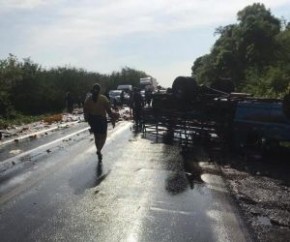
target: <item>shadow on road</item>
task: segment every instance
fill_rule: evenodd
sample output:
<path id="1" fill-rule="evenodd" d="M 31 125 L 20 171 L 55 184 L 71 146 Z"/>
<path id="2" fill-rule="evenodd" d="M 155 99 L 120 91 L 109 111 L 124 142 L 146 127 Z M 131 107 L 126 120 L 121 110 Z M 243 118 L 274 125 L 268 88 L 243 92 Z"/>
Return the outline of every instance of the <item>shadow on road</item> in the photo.
<path id="1" fill-rule="evenodd" d="M 242 172 L 246 172 L 254 175 L 258 175 L 280 180 L 282 184 L 290 186 L 290 175 L 289 177 L 290 164 L 289 160 L 290 154 L 290 149 L 280 146 L 274 148 L 261 151 L 262 150 L 243 150 L 234 152 L 229 149 L 226 144 L 222 143 L 218 138 L 214 139 L 204 139 L 196 136 L 192 144 L 183 145 L 173 132 L 170 130 L 162 133 L 150 132 L 145 133 L 142 137 L 150 140 L 154 143 L 163 143 L 170 146 L 180 147 L 179 148 L 183 158 L 183 168 L 190 179 L 200 182 L 200 169 L 197 162 L 202 159 L 210 162 L 214 162 L 220 165 L 227 165 Z M 202 158 L 196 156 L 200 156 L 200 149 L 204 153 Z"/>

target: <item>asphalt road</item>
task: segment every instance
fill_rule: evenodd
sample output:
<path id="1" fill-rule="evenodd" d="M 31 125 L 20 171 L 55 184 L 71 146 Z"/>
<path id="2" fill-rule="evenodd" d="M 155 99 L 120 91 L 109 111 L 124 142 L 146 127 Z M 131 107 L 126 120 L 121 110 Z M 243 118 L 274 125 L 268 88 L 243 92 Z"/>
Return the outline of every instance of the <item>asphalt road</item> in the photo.
<path id="1" fill-rule="evenodd" d="M 167 145 L 151 135 L 143 137 L 141 133 L 135 132 L 131 123 L 123 122 L 109 132 L 108 139 L 103 153 L 104 157 L 102 166 L 98 164 L 93 139 L 87 131 L 72 138 L 59 141 L 61 145 L 56 142 L 39 150 L 34 148 L 32 153 L 18 158 L 22 161 L 13 172 L 7 172 L 1 177 L 0 192 L 0 229 L 1 241 L 224 241 L 251 241 L 249 234 L 229 194 L 217 167 L 207 162 L 207 157 L 202 151 L 198 150 L 193 154 L 181 155 L 179 148 L 173 145 Z"/>

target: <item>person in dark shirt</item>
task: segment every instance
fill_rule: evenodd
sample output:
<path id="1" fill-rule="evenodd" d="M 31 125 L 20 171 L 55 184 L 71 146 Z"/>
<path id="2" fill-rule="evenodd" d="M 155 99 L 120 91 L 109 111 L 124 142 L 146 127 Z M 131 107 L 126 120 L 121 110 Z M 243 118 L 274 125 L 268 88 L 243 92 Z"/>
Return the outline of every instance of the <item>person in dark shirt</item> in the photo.
<path id="1" fill-rule="evenodd" d="M 65 98 L 66 108 L 68 113 L 72 113 L 73 111 L 73 98 L 70 92 L 67 92 Z"/>
<path id="2" fill-rule="evenodd" d="M 124 104 L 124 91 L 122 91 L 120 95 L 120 107 L 122 108 Z"/>
<path id="3" fill-rule="evenodd" d="M 145 101 L 148 106 L 150 106 L 152 97 L 152 94 L 150 90 L 145 90 Z"/>
<path id="4" fill-rule="evenodd" d="M 132 99 L 133 116 L 134 122 L 135 120 L 135 125 L 137 126 L 141 125 L 142 111 L 144 103 L 139 89 L 135 88 L 134 91 Z"/>

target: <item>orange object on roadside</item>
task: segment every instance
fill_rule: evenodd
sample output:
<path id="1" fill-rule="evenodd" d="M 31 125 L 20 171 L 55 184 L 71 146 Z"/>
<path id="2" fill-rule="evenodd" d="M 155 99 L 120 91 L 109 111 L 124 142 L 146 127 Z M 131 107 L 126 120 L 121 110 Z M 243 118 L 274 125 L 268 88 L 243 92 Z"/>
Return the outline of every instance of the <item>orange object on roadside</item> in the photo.
<path id="1" fill-rule="evenodd" d="M 51 116 L 50 116 L 43 119 L 43 121 L 50 124 L 54 122 L 57 122 L 62 121 L 62 114 L 56 114 Z"/>

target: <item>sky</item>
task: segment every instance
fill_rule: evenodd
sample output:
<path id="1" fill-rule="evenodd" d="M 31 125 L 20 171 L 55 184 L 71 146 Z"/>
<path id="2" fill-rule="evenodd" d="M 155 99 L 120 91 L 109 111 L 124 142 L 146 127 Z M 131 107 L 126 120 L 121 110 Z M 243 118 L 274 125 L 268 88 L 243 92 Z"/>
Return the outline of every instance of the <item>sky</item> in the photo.
<path id="1" fill-rule="evenodd" d="M 177 76 L 190 76 L 193 63 L 196 58 L 209 53 L 218 36 L 214 35 L 215 29 L 220 26 L 236 23 L 237 12 L 257 1 L 243 0 L 93 0 L 0 0 L 0 59 L 6 59 L 10 53 L 21 59 L 30 57 L 32 61 L 46 68 L 61 66 L 71 66 L 108 75 L 114 71 L 119 71 L 124 67 L 128 67 L 145 72 L 157 79 L 158 83 L 165 87 L 170 87 Z M 290 0 L 267 0 L 259 2 L 265 4 L 266 8 L 270 10 L 275 17 L 283 18 L 290 22 Z"/>

